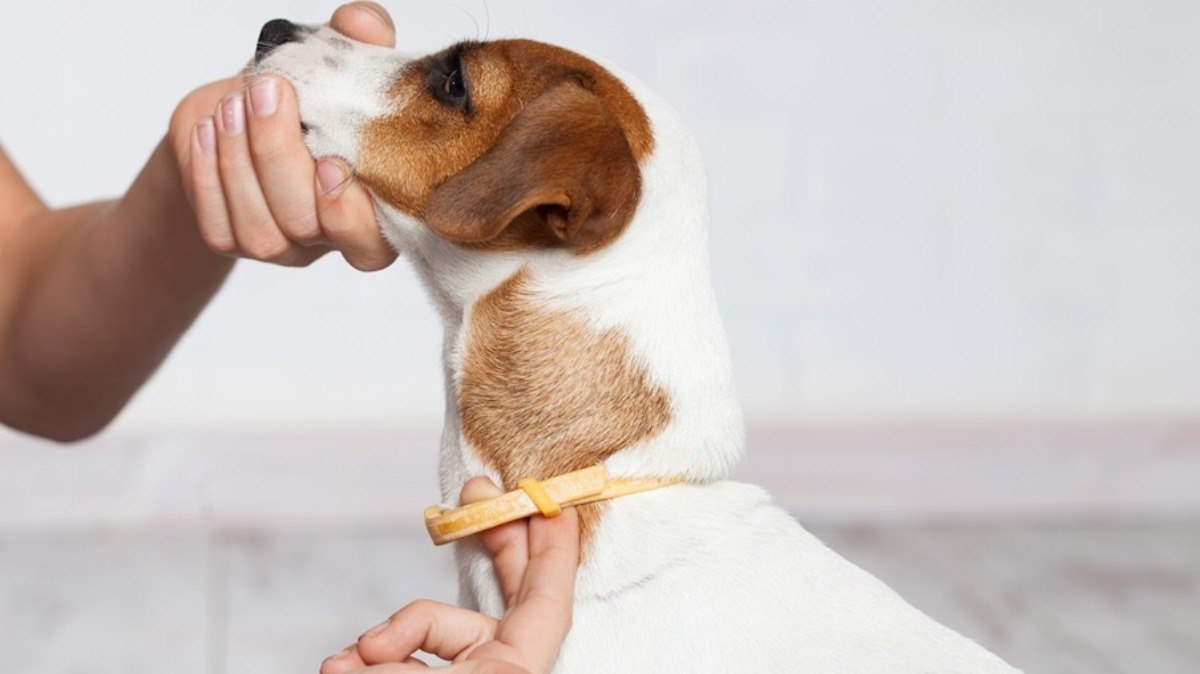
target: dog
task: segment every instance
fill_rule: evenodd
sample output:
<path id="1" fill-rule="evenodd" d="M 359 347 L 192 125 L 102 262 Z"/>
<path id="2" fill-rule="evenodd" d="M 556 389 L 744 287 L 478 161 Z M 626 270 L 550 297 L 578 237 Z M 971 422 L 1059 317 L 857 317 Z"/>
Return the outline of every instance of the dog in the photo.
<path id="1" fill-rule="evenodd" d="M 678 116 L 645 86 L 610 65 L 559 47 L 527 40 L 464 42 L 420 58 L 349 40 L 332 30 L 275 20 L 264 26 L 252 72 L 282 75 L 295 85 L 306 142 L 313 155 L 344 157 L 374 197 L 379 224 L 391 245 L 412 260 L 444 323 L 445 417 L 439 468 L 442 498 L 453 499 L 470 476 L 486 475 L 510 490 L 523 478 L 547 478 L 599 464 L 613 477 L 676 479 L 677 484 L 579 507 L 582 551 L 572 632 L 562 645 L 556 673 L 762 672 L 884 674 L 1016 672 L 993 654 L 913 608 L 880 581 L 838 556 L 800 526 L 759 487 L 726 480 L 743 449 L 743 421 L 734 388 L 726 339 L 709 278 L 705 174 L 699 150 Z M 490 560 L 477 542 L 467 538 L 456 545 L 463 605 L 498 616 L 505 608 Z"/>

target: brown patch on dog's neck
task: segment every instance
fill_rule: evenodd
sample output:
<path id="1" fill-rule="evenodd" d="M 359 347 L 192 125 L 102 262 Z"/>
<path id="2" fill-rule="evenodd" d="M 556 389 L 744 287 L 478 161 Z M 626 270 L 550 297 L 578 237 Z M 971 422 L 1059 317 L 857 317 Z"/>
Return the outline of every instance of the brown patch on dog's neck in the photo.
<path id="1" fill-rule="evenodd" d="M 484 463 L 498 472 L 506 490 L 515 488 L 517 480 L 528 477 L 542 479 L 598 464 L 619 451 L 654 437 L 666 427 L 671 417 L 669 396 L 631 356 L 628 337 L 618 329 L 594 330 L 578 313 L 541 306 L 529 290 L 529 272 L 523 269 L 475 303 L 469 319 L 467 340 L 457 392 L 462 432 Z M 601 504 L 579 506 L 581 535 L 585 550 L 599 520 Z"/>

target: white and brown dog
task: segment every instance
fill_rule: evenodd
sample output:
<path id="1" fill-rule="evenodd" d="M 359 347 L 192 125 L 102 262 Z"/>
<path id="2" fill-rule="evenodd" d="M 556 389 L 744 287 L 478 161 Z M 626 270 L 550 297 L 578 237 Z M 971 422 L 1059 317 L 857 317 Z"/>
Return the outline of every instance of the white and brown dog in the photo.
<path id="1" fill-rule="evenodd" d="M 461 43 L 423 58 L 350 41 L 328 28 L 299 27 L 278 19 L 264 27 L 256 71 L 277 73 L 293 81 L 312 154 L 343 156 L 374 195 L 382 232 L 415 264 L 445 324 L 446 419 L 439 461 L 442 496 L 453 499 L 469 477 L 482 474 L 511 489 L 521 477 L 543 478 L 602 463 L 613 476 L 683 478 L 680 484 L 580 508 L 584 556 L 578 580 L 574 627 L 561 652 L 556 672 L 658 672 L 949 673 L 978 674 L 1015 671 L 989 652 L 916 610 L 878 580 L 837 555 L 804 530 L 760 488 L 725 479 L 743 451 L 743 430 L 724 333 L 709 280 L 705 175 L 698 149 L 676 113 L 634 79 L 566 49 L 524 40 Z M 469 539 L 457 548 L 463 603 L 497 616 L 504 606 L 489 558 Z"/>

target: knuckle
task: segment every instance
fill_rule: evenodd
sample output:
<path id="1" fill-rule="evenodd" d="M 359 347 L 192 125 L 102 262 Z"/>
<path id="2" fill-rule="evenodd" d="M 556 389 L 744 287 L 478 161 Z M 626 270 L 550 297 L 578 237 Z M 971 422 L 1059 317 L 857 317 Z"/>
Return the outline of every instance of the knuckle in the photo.
<path id="1" fill-rule="evenodd" d="M 236 242 L 232 236 L 220 235 L 209 230 L 209 228 L 202 228 L 201 233 L 201 237 L 207 247 L 214 252 L 223 255 L 234 255 L 238 253 L 238 247 Z"/>
<path id="2" fill-rule="evenodd" d="M 267 262 L 278 264 L 287 264 L 291 259 L 289 247 L 285 244 L 274 244 L 264 248 L 260 253 L 258 259 Z"/>
<path id="3" fill-rule="evenodd" d="M 176 106 L 171 115 L 168 126 L 169 132 L 174 139 L 178 139 L 185 136 L 189 135 L 194 121 L 194 113 L 190 104 L 190 96 Z"/>
<path id="4" fill-rule="evenodd" d="M 352 235 L 356 227 L 353 219 L 348 217 L 336 199 L 335 201 L 326 203 L 319 213 L 319 217 L 322 228 L 331 235 L 340 236 Z M 328 199 L 323 195 L 322 199 Z"/>
<path id="5" fill-rule="evenodd" d="M 289 237 L 299 245 L 307 247 L 317 245 L 324 242 L 324 237 L 319 228 L 306 229 L 289 231 Z"/>
<path id="6" fill-rule="evenodd" d="M 394 613 L 388 620 L 389 628 L 393 630 L 410 630 L 410 625 L 422 618 L 429 616 L 434 613 L 439 604 L 431 600 L 425 599 L 418 599 L 410 602 Z"/>
<path id="7" fill-rule="evenodd" d="M 427 599 L 418 599 L 411 602 L 399 611 L 394 617 L 399 617 L 407 612 L 409 614 L 422 614 L 431 612 L 438 605 L 437 602 Z"/>
<path id="8" fill-rule="evenodd" d="M 314 213 L 285 218 L 280 221 L 280 226 L 290 239 L 302 245 L 310 245 L 320 242 L 323 237 L 319 221 Z"/>
<path id="9" fill-rule="evenodd" d="M 190 140 L 190 135 L 191 131 L 190 126 L 185 126 L 184 123 L 177 119 L 173 116 L 168 127 L 168 133 L 172 147 L 178 149 L 185 146 L 184 143 Z"/>
<path id="10" fill-rule="evenodd" d="M 247 242 L 244 246 L 244 252 L 252 258 L 268 262 L 280 262 L 290 253 L 290 246 L 282 237 L 266 235 L 260 235 Z"/>
<path id="11" fill-rule="evenodd" d="M 352 224 L 347 223 L 343 218 L 337 217 L 329 217 L 329 213 L 323 213 L 319 218 L 319 226 L 328 238 L 337 244 L 339 248 L 346 248 L 348 243 L 352 243 L 357 239 L 359 235 Z"/>

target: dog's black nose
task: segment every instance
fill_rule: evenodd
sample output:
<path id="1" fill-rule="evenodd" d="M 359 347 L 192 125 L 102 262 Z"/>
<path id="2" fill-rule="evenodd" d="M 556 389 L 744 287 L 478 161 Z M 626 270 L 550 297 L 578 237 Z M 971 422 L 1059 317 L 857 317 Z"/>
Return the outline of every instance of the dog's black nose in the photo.
<path id="1" fill-rule="evenodd" d="M 265 23 L 260 33 L 255 53 L 255 60 L 258 61 L 275 48 L 298 39 L 299 27 L 286 19 L 275 19 Z"/>

